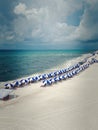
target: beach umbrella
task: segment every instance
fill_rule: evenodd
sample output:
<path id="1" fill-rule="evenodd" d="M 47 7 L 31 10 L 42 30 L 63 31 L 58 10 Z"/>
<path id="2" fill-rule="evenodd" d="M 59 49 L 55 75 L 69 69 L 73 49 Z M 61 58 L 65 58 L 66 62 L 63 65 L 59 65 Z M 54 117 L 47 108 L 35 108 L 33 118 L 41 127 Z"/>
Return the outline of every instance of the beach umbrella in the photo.
<path id="1" fill-rule="evenodd" d="M 63 74 L 64 79 L 68 79 L 66 78 L 68 77 L 66 73 L 64 76 Z"/>
<path id="2" fill-rule="evenodd" d="M 42 86 L 46 86 L 48 82 L 49 81 L 45 80 L 44 79 L 43 84 Z"/>
<path id="3" fill-rule="evenodd" d="M 72 72 L 71 71 L 70 74 L 72 78 L 73 76 Z"/>
<path id="4" fill-rule="evenodd" d="M 75 66 L 75 68 L 78 68 L 80 65 L 78 62 Z"/>
<path id="5" fill-rule="evenodd" d="M 45 74 L 44 74 L 40 76 L 40 80 L 42 80 L 46 79 L 45 76 Z"/>
<path id="6" fill-rule="evenodd" d="M 29 83 L 31 82 L 30 79 L 31 78 L 26 79 L 30 82 Z"/>
<path id="7" fill-rule="evenodd" d="M 73 76 L 69 73 L 67 73 L 68 78 L 71 78 Z"/>
<path id="8" fill-rule="evenodd" d="M 37 76 L 37 80 L 40 81 L 40 76 L 41 75 Z"/>
<path id="9" fill-rule="evenodd" d="M 41 80 L 40 79 L 40 77 L 38 76 L 36 76 L 37 81 Z"/>
<path id="10" fill-rule="evenodd" d="M 51 81 L 49 82 L 53 83 L 53 79 L 52 78 L 48 80 Z"/>
<path id="11" fill-rule="evenodd" d="M 40 77 L 41 80 L 45 78 L 44 77 L 42 74 Z"/>
<path id="12" fill-rule="evenodd" d="M 72 66 L 67 69 L 70 71 L 74 68 Z"/>
<path id="13" fill-rule="evenodd" d="M 42 76 L 41 74 L 41 79 L 43 79 L 43 80 L 49 77 L 48 76 L 47 74 L 43 74 Z"/>
<path id="14" fill-rule="evenodd" d="M 52 83 L 55 83 L 57 81 L 54 79 L 55 78 L 51 79 Z"/>
<path id="15" fill-rule="evenodd" d="M 27 79 L 25 79 L 25 84 L 29 84 L 29 80 Z"/>
<path id="16" fill-rule="evenodd" d="M 47 80 L 47 85 L 51 85 L 52 83 L 52 81 L 51 80 Z"/>
<path id="17" fill-rule="evenodd" d="M 74 76 L 76 74 L 76 70 L 73 70 L 72 73 Z"/>
<path id="18" fill-rule="evenodd" d="M 62 74 L 64 73 L 64 69 L 61 70 Z"/>
<path id="19" fill-rule="evenodd" d="M 38 77 L 36 76 L 32 78 L 34 81 L 35 83 L 38 79 Z"/>
<path id="20" fill-rule="evenodd" d="M 63 69 L 64 74 L 66 71 L 66 69 Z"/>
<path id="21" fill-rule="evenodd" d="M 43 74 L 44 78 L 48 78 L 48 74 L 44 74 L 44 76 Z"/>
<path id="22" fill-rule="evenodd" d="M 34 77 L 32 77 L 32 83 L 36 81 L 36 78 Z"/>
<path id="23" fill-rule="evenodd" d="M 31 83 L 32 82 L 32 78 L 28 78 L 29 82 Z"/>
<path id="24" fill-rule="evenodd" d="M 82 66 L 83 71 L 84 70 L 84 66 Z"/>
<path id="25" fill-rule="evenodd" d="M 9 83 L 8 83 L 6 84 L 5 85 L 5 89 L 9 89 L 13 88 L 13 84 Z"/>
<path id="26" fill-rule="evenodd" d="M 63 69 L 62 72 L 65 73 L 66 71 L 66 69 Z"/>
<path id="27" fill-rule="evenodd" d="M 41 81 L 42 80 L 45 79 L 44 74 L 40 76 Z"/>
<path id="28" fill-rule="evenodd" d="M 61 80 L 60 77 L 55 77 L 57 78 L 54 80 L 59 81 Z"/>
<path id="29" fill-rule="evenodd" d="M 76 65 L 74 65 L 73 68 L 74 70 L 76 67 Z"/>
<path id="30" fill-rule="evenodd" d="M 21 82 L 19 81 L 17 81 L 13 83 L 14 85 L 14 87 L 20 87 L 21 86 Z"/>
<path id="31" fill-rule="evenodd" d="M 51 73 L 49 73 L 48 76 L 48 78 L 51 78 Z"/>
<path id="32" fill-rule="evenodd" d="M 57 77 L 55 77 L 53 78 L 56 83 L 57 81 Z"/>
<path id="33" fill-rule="evenodd" d="M 59 70 L 59 74 L 62 74 L 62 72 L 63 71 Z"/>
<path id="34" fill-rule="evenodd" d="M 66 68 L 66 72 L 70 71 L 69 70 L 69 68 Z"/>
<path id="35" fill-rule="evenodd" d="M 59 75 L 59 71 L 56 71 L 55 74 L 58 75 Z"/>
<path id="36" fill-rule="evenodd" d="M 22 79 L 20 82 L 23 84 L 25 84 L 25 79 Z"/>
<path id="37" fill-rule="evenodd" d="M 62 80 L 65 78 L 62 76 L 59 77 L 61 81 Z"/>
<path id="38" fill-rule="evenodd" d="M 26 83 L 25 79 L 23 79 L 19 82 L 21 82 L 21 85 L 25 85 Z"/>
<path id="39" fill-rule="evenodd" d="M 82 71 L 82 67 L 79 67 L 79 70 Z"/>
<path id="40" fill-rule="evenodd" d="M 52 71 L 50 74 L 51 77 L 55 76 L 55 75 Z"/>
<path id="41" fill-rule="evenodd" d="M 81 68 L 82 72 L 84 69 L 82 65 Z"/>

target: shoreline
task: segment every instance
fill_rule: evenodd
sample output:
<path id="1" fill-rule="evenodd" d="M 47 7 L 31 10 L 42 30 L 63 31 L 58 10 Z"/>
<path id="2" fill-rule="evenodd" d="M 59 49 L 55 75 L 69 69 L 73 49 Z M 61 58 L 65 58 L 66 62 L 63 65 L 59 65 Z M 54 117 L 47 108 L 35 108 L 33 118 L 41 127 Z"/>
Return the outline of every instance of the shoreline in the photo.
<path id="1" fill-rule="evenodd" d="M 28 77 L 32 77 L 44 74 L 47 74 L 52 72 L 57 71 L 61 69 L 67 68 L 77 63 L 82 60 L 88 56 L 89 56 L 93 55 L 90 53 L 86 53 L 88 54 L 82 54 L 82 55 L 75 58 L 69 59 L 71 60 L 66 61 L 63 63 L 61 63 L 61 64 L 47 70 L 45 70 L 41 72 L 33 74 L 19 78 L 16 79 L 3 82 L 0 82 L 0 88 L 4 88 L 4 86 L 6 83 L 10 83 L 24 79 L 27 79 Z"/>
<path id="2" fill-rule="evenodd" d="M 74 130 L 72 129 L 79 130 L 84 130 L 84 129 L 88 130 L 92 129 L 97 130 L 98 128 L 98 95 L 98 63 L 92 64 L 89 68 L 75 76 L 74 77 L 64 81 L 58 82 L 58 83 L 48 87 L 40 87 L 41 83 L 41 82 L 36 83 L 26 86 L 22 88 L 17 88 L 14 92 L 16 97 L 11 99 L 7 101 L 0 101 L 0 130 L 9 129 L 17 130 L 18 129 L 25 130 L 23 129 L 29 130 L 27 129 L 40 130 L 54 130 L 52 129 L 61 130 Z"/>

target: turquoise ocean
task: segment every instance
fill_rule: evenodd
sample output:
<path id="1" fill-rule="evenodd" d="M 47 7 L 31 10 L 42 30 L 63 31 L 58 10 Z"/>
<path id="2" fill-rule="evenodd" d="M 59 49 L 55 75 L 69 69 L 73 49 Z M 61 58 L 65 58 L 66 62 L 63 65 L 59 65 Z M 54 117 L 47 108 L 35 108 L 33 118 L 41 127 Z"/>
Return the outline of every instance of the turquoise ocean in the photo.
<path id="1" fill-rule="evenodd" d="M 0 83 L 8 82 L 9 81 L 14 80 L 25 77 L 38 73 L 42 73 L 46 71 L 51 71 L 51 68 L 55 68 L 55 67 L 67 62 L 78 57 L 80 57 L 85 54 L 86 54 L 94 52 L 90 50 L 0 50 Z"/>

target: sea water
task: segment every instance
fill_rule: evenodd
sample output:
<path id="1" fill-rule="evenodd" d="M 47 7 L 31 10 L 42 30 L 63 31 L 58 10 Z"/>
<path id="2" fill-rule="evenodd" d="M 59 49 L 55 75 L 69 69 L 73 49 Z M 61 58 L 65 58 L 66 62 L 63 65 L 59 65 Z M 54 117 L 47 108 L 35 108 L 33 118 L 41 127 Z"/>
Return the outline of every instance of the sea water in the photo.
<path id="1" fill-rule="evenodd" d="M 38 73 L 43 73 L 44 71 L 48 71 L 49 73 L 49 69 L 51 72 L 51 68 L 56 68 L 56 67 L 68 62 L 76 58 L 80 57 L 84 54 L 86 54 L 91 52 L 93 51 L 77 50 L 1 50 L 0 53 L 0 84 L 8 81 L 15 80 L 20 78 L 25 77 Z"/>

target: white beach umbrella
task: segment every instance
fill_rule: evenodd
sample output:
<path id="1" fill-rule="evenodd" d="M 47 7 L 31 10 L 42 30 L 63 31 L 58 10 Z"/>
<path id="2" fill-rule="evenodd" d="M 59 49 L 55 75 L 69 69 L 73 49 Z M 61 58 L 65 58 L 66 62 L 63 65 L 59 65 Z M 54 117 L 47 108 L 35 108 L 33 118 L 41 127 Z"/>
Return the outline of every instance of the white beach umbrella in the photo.
<path id="1" fill-rule="evenodd" d="M 14 86 L 10 83 L 6 83 L 8 84 L 5 84 L 5 89 L 10 89 Z"/>
<path id="2" fill-rule="evenodd" d="M 13 83 L 14 85 L 14 87 L 20 87 L 21 86 L 21 82 L 19 81 L 17 81 Z"/>

